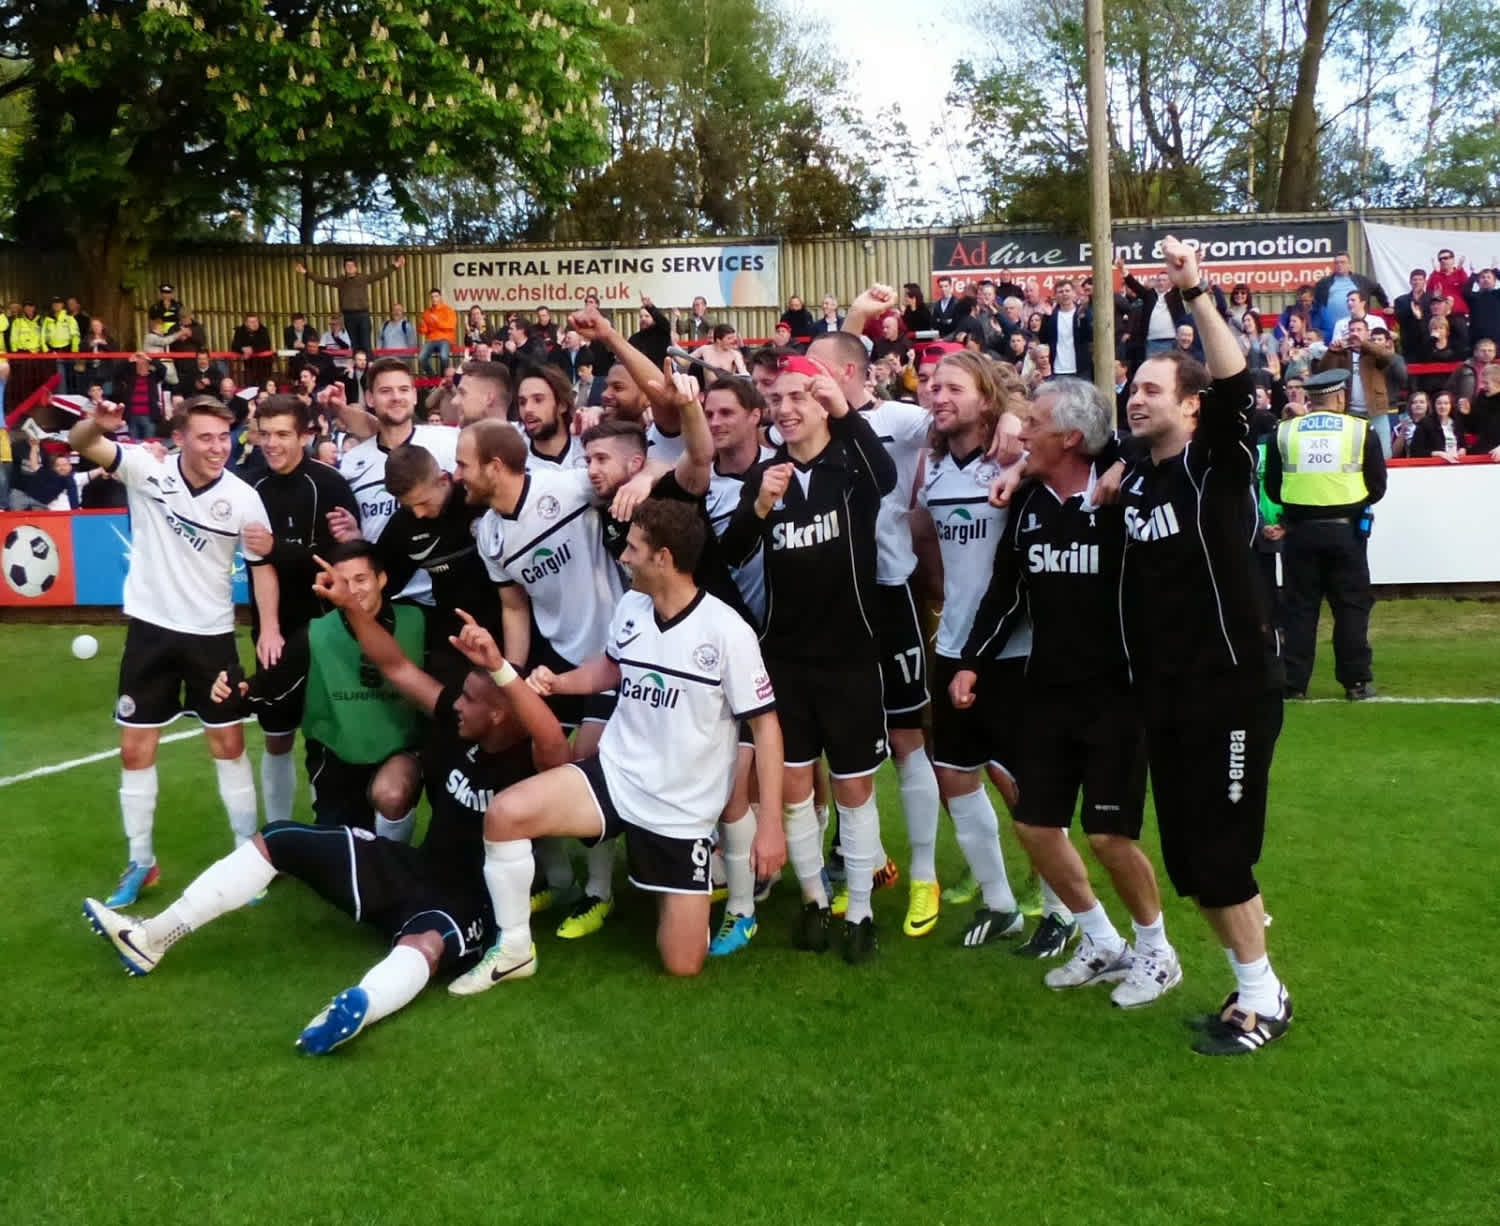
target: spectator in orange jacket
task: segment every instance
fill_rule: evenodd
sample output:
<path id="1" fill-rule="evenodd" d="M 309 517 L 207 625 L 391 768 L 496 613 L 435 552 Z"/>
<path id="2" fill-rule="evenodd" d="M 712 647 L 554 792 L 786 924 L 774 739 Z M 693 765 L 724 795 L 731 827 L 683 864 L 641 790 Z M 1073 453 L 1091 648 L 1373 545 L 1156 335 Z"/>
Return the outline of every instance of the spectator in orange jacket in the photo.
<path id="1" fill-rule="evenodd" d="M 430 304 L 423 314 L 418 330 L 424 342 L 418 357 L 419 371 L 423 370 L 439 377 L 446 368 L 453 347 L 457 341 L 458 318 L 454 309 L 443 301 L 441 289 L 434 288 L 430 292 Z"/>

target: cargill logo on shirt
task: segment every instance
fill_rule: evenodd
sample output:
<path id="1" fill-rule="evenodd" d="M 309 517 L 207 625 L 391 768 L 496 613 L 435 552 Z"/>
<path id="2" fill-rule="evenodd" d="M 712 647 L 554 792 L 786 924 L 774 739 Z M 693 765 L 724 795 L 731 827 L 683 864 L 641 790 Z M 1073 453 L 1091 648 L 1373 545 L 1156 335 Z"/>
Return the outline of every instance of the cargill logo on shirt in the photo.
<path id="1" fill-rule="evenodd" d="M 647 671 L 638 681 L 623 676 L 618 689 L 619 699 L 640 701 L 653 708 L 673 709 L 677 705 L 681 690 L 675 686 L 668 686 L 660 673 Z"/>
<path id="2" fill-rule="evenodd" d="M 1147 510 L 1131 507 L 1125 509 L 1125 522 L 1127 533 L 1131 539 L 1142 542 L 1155 541 L 1179 534 L 1181 529 L 1173 508 L 1168 502 Z"/>
<path id="3" fill-rule="evenodd" d="M 962 545 L 987 538 L 989 520 L 984 518 L 976 521 L 968 508 L 958 507 L 945 520 L 937 525 L 941 539 Z"/>
<path id="4" fill-rule="evenodd" d="M 1027 555 L 1029 572 L 1034 573 L 1099 574 L 1099 545 L 1083 545 L 1076 542 L 1058 549 L 1043 543 L 1031 545 Z"/>
<path id="5" fill-rule="evenodd" d="M 200 552 L 205 548 L 208 539 L 201 535 L 195 526 L 169 513 L 167 517 L 168 524 L 177 535 L 185 539 L 193 550 Z"/>
<path id="6" fill-rule="evenodd" d="M 800 526 L 787 523 L 776 524 L 772 530 L 772 550 L 795 549 L 818 545 L 838 538 L 841 534 L 838 511 L 830 511 L 816 516 L 810 524 Z"/>
<path id="7" fill-rule="evenodd" d="M 571 544 L 565 543 L 555 551 L 546 547 L 537 547 L 520 573 L 522 581 L 527 584 L 538 582 L 547 577 L 559 574 L 562 568 L 571 560 L 572 555 Z"/>

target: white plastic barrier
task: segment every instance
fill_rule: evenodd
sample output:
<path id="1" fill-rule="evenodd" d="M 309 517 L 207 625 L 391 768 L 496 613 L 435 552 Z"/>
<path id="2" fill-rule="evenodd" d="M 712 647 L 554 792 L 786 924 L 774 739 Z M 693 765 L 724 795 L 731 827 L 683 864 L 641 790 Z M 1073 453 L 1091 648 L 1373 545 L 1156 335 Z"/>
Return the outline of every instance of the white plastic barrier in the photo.
<path id="1" fill-rule="evenodd" d="M 1500 583 L 1500 464 L 1477 464 L 1400 467 L 1390 468 L 1387 494 L 1373 509 L 1374 523 L 1368 553 L 1372 582 L 1377 585 L 1409 584 Z"/>

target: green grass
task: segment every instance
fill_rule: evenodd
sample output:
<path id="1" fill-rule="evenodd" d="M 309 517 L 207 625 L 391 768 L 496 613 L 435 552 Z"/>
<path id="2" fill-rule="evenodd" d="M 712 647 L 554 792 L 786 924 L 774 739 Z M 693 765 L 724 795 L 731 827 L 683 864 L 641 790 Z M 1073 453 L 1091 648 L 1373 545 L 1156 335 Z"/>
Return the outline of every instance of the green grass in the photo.
<path id="1" fill-rule="evenodd" d="M 1425 1223 L 1492 1221 L 1500 1074 L 1492 1039 L 1500 961 L 1487 934 L 1500 836 L 1496 813 L 1500 707 L 1327 704 L 1290 707 L 1276 761 L 1263 879 L 1276 965 L 1296 993 L 1297 1022 L 1289 1039 L 1251 1060 L 1207 1061 L 1188 1054 L 1182 1015 L 1214 1006 L 1230 984 L 1220 951 L 1187 906 L 1170 901 L 1166 920 L 1186 965 L 1185 985 L 1157 1007 L 1131 1015 L 1110 1010 L 1105 990 L 1056 995 L 1040 986 L 1040 969 L 997 949 L 956 949 L 957 913 L 922 943 L 899 935 L 904 888 L 876 896 L 884 944 L 877 964 L 858 970 L 790 950 L 795 891 L 783 885 L 767 905 L 752 949 L 685 984 L 655 969 L 649 899 L 627 888 L 605 933 L 572 947 L 541 931 L 539 979 L 462 1002 L 436 990 L 325 1061 L 298 1057 L 291 1042 L 312 1013 L 381 955 L 379 942 L 290 881 L 275 884 L 267 902 L 193 934 L 149 980 L 130 980 L 79 916 L 79 900 L 111 885 L 123 859 L 112 760 L 1 788 L 7 892 L 5 1024 L 0 1075 L 0 1222 L 11 1223 L 761 1223 Z M 109 748 L 119 628 L 100 628 L 101 657 L 78 664 L 66 652 L 77 627 L 3 626 L 0 640 L 0 777 Z M 1417 602 L 1377 607 L 1376 676 L 1386 695 L 1500 697 L 1500 606 Z M 230 844 L 202 741 L 163 746 L 157 848 L 167 879 L 154 910 Z M 887 843 L 900 860 L 905 846 L 891 778 L 881 778 Z M 945 824 L 939 869 L 953 876 L 961 863 Z M 1338 695 L 1325 657 L 1312 696 Z"/>

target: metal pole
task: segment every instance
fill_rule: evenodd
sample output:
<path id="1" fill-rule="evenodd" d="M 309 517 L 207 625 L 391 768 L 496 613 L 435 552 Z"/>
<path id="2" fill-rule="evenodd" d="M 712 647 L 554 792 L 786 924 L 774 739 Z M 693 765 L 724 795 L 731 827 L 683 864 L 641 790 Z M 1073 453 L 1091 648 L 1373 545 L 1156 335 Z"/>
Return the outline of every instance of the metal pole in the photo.
<path id="1" fill-rule="evenodd" d="M 1087 45 L 1087 132 L 1089 152 L 1090 226 L 1093 271 L 1094 381 L 1114 405 L 1113 365 L 1115 353 L 1115 322 L 1113 276 L 1113 249 L 1110 210 L 1109 181 L 1110 152 L 1107 113 L 1104 0 L 1085 0 L 1084 10 Z"/>

